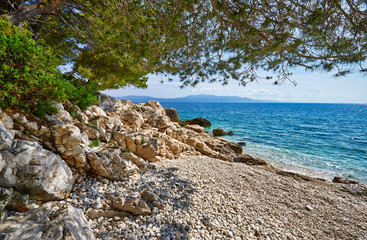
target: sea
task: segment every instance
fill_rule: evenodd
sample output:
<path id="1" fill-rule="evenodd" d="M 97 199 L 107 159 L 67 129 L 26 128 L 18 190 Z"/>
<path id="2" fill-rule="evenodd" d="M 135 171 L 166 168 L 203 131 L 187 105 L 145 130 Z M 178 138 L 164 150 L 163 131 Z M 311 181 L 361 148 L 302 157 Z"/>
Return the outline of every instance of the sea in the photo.
<path id="1" fill-rule="evenodd" d="M 223 137 L 234 142 L 247 142 L 243 149 L 244 153 L 261 158 L 272 164 L 288 170 L 330 180 L 335 176 L 345 177 L 367 183 L 367 105 L 359 104 L 318 104 L 296 103 L 195 103 L 161 102 L 162 106 L 166 108 L 174 108 L 178 110 L 180 120 L 187 120 L 199 117 L 207 118 L 212 124 L 207 130 L 211 133 L 214 128 L 221 128 L 227 131 L 233 131 L 235 135 L 227 135 Z"/>

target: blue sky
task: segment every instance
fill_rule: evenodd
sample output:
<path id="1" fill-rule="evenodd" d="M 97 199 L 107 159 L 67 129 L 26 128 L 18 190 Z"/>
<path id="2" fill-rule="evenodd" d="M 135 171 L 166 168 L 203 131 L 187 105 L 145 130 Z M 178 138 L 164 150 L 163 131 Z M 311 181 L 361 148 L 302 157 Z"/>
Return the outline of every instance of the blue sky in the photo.
<path id="1" fill-rule="evenodd" d="M 367 103 L 367 77 L 359 73 L 352 74 L 341 78 L 335 78 L 332 73 L 314 72 L 307 72 L 300 70 L 296 70 L 291 77 L 291 78 L 297 82 L 296 86 L 289 82 L 279 86 L 273 85 L 271 81 L 262 80 L 262 81 L 251 83 L 244 87 L 238 85 L 235 81 L 231 81 L 229 85 L 223 86 L 217 83 L 212 84 L 202 83 L 194 88 L 190 87 L 179 89 L 180 83 L 177 79 L 172 82 L 165 82 L 161 84 L 161 76 L 153 75 L 149 76 L 148 85 L 148 89 L 139 89 L 131 87 L 115 90 L 108 90 L 103 92 L 116 97 L 131 95 L 141 95 L 165 98 L 172 98 L 200 94 L 206 94 L 224 96 L 234 96 L 247 97 L 259 100 L 270 100 L 288 102 L 347 103 Z"/>

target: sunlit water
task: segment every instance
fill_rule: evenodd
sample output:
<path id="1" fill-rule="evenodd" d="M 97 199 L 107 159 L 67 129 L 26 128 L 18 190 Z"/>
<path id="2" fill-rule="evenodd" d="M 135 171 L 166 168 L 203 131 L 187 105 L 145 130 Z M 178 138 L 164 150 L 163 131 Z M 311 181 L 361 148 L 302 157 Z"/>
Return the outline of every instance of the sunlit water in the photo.
<path id="1" fill-rule="evenodd" d="M 186 120 L 201 117 L 211 120 L 212 126 L 207 130 L 211 131 L 215 128 L 221 128 L 227 131 L 232 130 L 236 134 L 232 136 L 224 136 L 229 140 L 237 142 L 242 141 L 248 142 L 243 151 L 253 156 L 262 158 L 276 165 L 295 171 L 330 179 L 335 176 L 341 176 L 367 182 L 367 106 L 355 104 L 306 104 L 284 103 L 160 103 L 165 107 L 178 109 L 180 120 Z"/>

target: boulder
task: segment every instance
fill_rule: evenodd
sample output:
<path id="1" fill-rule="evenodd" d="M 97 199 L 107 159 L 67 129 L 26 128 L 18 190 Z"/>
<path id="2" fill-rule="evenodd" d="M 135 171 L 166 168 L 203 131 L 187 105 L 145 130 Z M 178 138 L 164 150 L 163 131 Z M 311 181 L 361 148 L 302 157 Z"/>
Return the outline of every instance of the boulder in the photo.
<path id="1" fill-rule="evenodd" d="M 155 157 L 159 154 L 159 143 L 157 139 L 155 138 L 149 138 L 146 140 L 141 140 L 139 144 L 139 141 L 137 144 L 135 141 L 136 146 L 136 150 L 135 154 L 140 157 L 144 159 L 146 159 L 150 161 L 154 161 Z"/>
<path id="2" fill-rule="evenodd" d="M 99 97 L 100 100 L 99 105 L 104 111 L 109 112 L 118 112 L 126 110 L 130 108 L 134 105 L 131 101 L 127 100 L 119 100 L 117 99 L 104 94 L 100 94 Z"/>
<path id="3" fill-rule="evenodd" d="M 0 215 L 4 210 L 6 211 L 25 212 L 29 210 L 32 207 L 33 201 L 29 199 L 29 194 L 20 193 L 12 188 L 4 188 L 0 187 L 1 191 L 0 192 Z"/>
<path id="4" fill-rule="evenodd" d="M 213 135 L 216 136 L 222 136 L 227 134 L 227 132 L 222 129 L 218 128 L 213 130 Z"/>
<path id="5" fill-rule="evenodd" d="M 121 148 L 124 149 L 128 148 L 127 147 L 126 140 L 126 132 L 115 132 L 113 135 L 113 137 Z"/>
<path id="6" fill-rule="evenodd" d="M 249 165 L 267 165 L 267 162 L 261 159 L 252 157 L 252 156 L 245 154 L 241 154 L 241 155 L 233 159 L 234 162 L 238 162 L 245 163 Z"/>
<path id="7" fill-rule="evenodd" d="M 118 149 L 111 151 L 104 150 L 100 150 L 92 151 L 87 153 L 88 160 L 91 167 L 91 171 L 97 175 L 105 177 L 112 180 L 123 180 L 130 176 L 137 174 L 139 171 L 138 167 L 131 162 L 122 157 L 122 153 L 120 149 Z"/>
<path id="8" fill-rule="evenodd" d="M 241 145 L 240 144 L 228 141 L 227 142 L 227 146 L 231 149 L 237 154 L 242 154 L 242 152 L 243 150 Z"/>
<path id="9" fill-rule="evenodd" d="M 82 211 L 70 205 L 69 205 L 64 209 L 59 209 L 55 203 L 50 202 L 39 208 L 20 214 L 17 213 L 6 218 L 0 225 L 0 239 L 15 240 L 37 239 L 60 240 L 68 240 L 72 239 L 85 240 L 94 240 L 95 237 Z"/>
<path id="10" fill-rule="evenodd" d="M 119 196 L 120 197 L 114 197 L 112 200 L 112 207 L 120 210 L 123 210 L 123 208 L 125 204 L 125 199 L 123 197 Z"/>
<path id="11" fill-rule="evenodd" d="M 332 181 L 333 183 L 337 183 L 350 184 L 357 184 L 360 182 L 346 178 L 340 177 L 334 177 Z"/>
<path id="12" fill-rule="evenodd" d="M 176 109 L 170 108 L 165 108 L 165 112 L 168 117 L 169 117 L 172 122 L 179 122 L 179 120 L 178 111 Z"/>
<path id="13" fill-rule="evenodd" d="M 101 217 L 108 218 L 112 218 L 116 216 L 125 216 L 129 214 L 123 212 L 111 210 L 107 210 L 95 209 L 91 208 L 86 211 L 86 215 L 91 219 L 97 219 Z"/>
<path id="14" fill-rule="evenodd" d="M 0 152 L 0 173 L 5 166 L 6 166 L 6 162 L 4 158 L 3 160 L 2 154 Z"/>
<path id="15" fill-rule="evenodd" d="M 132 111 L 128 111 L 130 112 L 126 112 L 121 115 L 122 120 L 127 122 L 131 127 L 132 125 L 132 129 L 137 130 L 139 130 L 144 123 L 144 120 L 142 116 L 138 112 Z"/>
<path id="16" fill-rule="evenodd" d="M 205 132 L 205 128 L 201 126 L 197 125 L 186 125 L 184 128 L 193 130 L 194 131 L 198 133 L 203 133 Z"/>
<path id="17" fill-rule="evenodd" d="M 166 116 L 158 114 L 154 114 L 148 119 L 147 123 L 150 127 L 154 127 L 160 129 L 165 129 L 171 126 L 170 123 L 170 119 Z"/>
<path id="18" fill-rule="evenodd" d="M 150 202 L 156 207 L 160 209 L 164 208 L 164 205 L 162 200 L 159 196 L 152 192 L 148 190 L 145 190 L 145 191 L 141 193 L 141 196 L 145 201 Z"/>
<path id="19" fill-rule="evenodd" d="M 96 105 L 93 105 L 93 106 L 86 108 L 88 109 L 84 111 L 84 114 L 90 119 L 94 119 L 92 118 L 103 116 L 107 116 L 106 112 L 100 107 Z"/>
<path id="20" fill-rule="evenodd" d="M 194 125 L 198 125 L 204 127 L 204 128 L 209 127 L 211 126 L 211 122 L 208 120 L 204 118 L 195 118 L 195 119 L 184 121 L 184 123 Z"/>
<path id="21" fill-rule="evenodd" d="M 164 115 L 165 117 L 165 109 L 163 108 L 159 102 L 151 100 L 151 101 L 146 102 L 144 105 L 145 106 L 153 108 L 155 112 L 159 114 L 160 115 Z"/>
<path id="22" fill-rule="evenodd" d="M 15 135 L 13 130 L 10 130 L 4 127 L 4 126 L 1 122 L 0 125 L 0 151 L 3 150 L 10 149 L 12 145 L 14 139 L 14 135 Z"/>
<path id="23" fill-rule="evenodd" d="M 126 201 L 121 210 L 128 212 L 134 215 L 147 215 L 151 214 L 151 210 L 145 201 L 142 200 L 136 197 L 132 197 Z"/>
<path id="24" fill-rule="evenodd" d="M 68 157 L 72 157 L 80 155 L 84 153 L 84 147 L 89 145 L 89 141 L 86 133 L 82 134 L 79 128 L 73 125 L 55 125 L 50 128 L 52 137 L 51 137 L 57 151 L 64 156 Z"/>
<path id="25" fill-rule="evenodd" d="M 72 118 L 78 120 L 80 122 L 84 123 L 88 123 L 88 117 L 83 113 L 79 107 L 73 104 L 68 101 L 66 101 L 63 105 L 65 110 L 68 111 L 68 112 Z"/>
<path id="26" fill-rule="evenodd" d="M 122 156 L 126 159 L 128 159 L 132 161 L 137 167 L 141 168 L 146 166 L 147 164 L 145 160 L 138 156 L 133 153 L 126 153 L 128 152 L 124 153 L 123 154 Z"/>
<path id="27" fill-rule="evenodd" d="M 5 128 L 9 129 L 13 129 L 14 125 L 14 123 L 11 117 L 5 113 L 0 109 L 0 123 L 2 123 Z"/>
<path id="28" fill-rule="evenodd" d="M 0 186 L 7 187 L 12 187 L 21 192 L 29 193 L 31 198 L 44 201 L 49 200 L 56 200 L 63 199 L 69 195 L 74 181 L 72 173 L 67 164 L 57 155 L 45 149 L 37 143 L 20 140 L 19 139 L 13 149 L 0 152 L 6 163 L 6 165 L 0 173 Z"/>

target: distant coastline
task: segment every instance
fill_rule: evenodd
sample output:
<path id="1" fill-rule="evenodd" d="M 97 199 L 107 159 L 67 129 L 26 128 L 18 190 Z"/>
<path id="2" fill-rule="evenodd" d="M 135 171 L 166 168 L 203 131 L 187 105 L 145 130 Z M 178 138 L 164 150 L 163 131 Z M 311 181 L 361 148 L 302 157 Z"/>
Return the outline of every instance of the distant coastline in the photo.
<path id="1" fill-rule="evenodd" d="M 129 100 L 135 103 L 144 103 L 148 101 L 152 100 L 160 102 L 189 102 L 222 103 L 266 103 L 277 102 L 275 101 L 261 100 L 257 100 L 245 97 L 231 96 L 221 96 L 201 94 L 199 95 L 190 95 L 185 97 L 173 98 L 159 98 L 148 96 L 141 96 L 131 95 L 127 96 L 117 97 L 116 98 L 120 100 Z"/>

